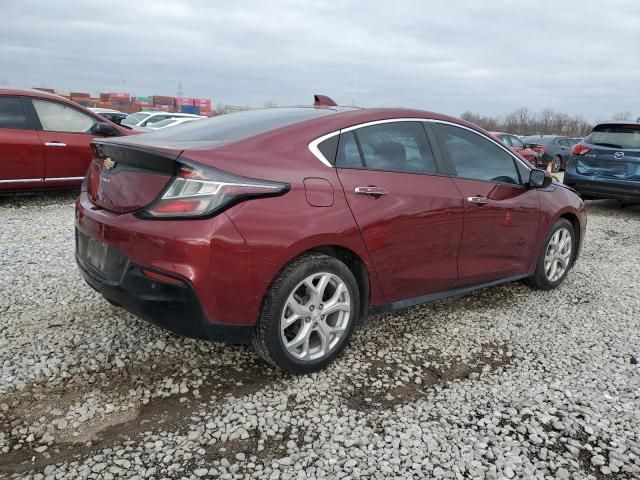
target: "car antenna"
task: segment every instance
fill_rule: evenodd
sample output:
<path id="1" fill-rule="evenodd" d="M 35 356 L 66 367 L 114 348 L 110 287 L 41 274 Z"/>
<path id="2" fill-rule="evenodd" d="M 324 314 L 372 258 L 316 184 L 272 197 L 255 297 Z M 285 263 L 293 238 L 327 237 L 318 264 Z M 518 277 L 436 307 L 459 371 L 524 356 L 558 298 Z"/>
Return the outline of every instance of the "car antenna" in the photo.
<path id="1" fill-rule="evenodd" d="M 315 94 L 314 97 L 314 106 L 337 106 L 337 104 L 334 100 L 327 96 L 319 94 Z"/>

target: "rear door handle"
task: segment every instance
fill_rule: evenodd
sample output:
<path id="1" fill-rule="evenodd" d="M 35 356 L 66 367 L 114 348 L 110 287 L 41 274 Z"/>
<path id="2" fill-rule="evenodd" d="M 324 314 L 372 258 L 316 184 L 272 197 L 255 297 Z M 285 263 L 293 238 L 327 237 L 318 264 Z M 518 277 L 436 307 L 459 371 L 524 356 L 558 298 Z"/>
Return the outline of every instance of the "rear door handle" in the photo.
<path id="1" fill-rule="evenodd" d="M 385 189 L 381 187 L 373 186 L 359 186 L 354 188 L 354 193 L 375 196 L 387 195 L 389 192 Z"/>
<path id="2" fill-rule="evenodd" d="M 467 202 L 482 205 L 489 203 L 489 201 L 486 197 L 480 196 L 471 196 L 467 198 Z"/>
<path id="3" fill-rule="evenodd" d="M 65 143 L 54 141 L 50 142 L 46 142 L 45 145 L 45 146 L 56 147 L 65 147 L 67 146 Z"/>

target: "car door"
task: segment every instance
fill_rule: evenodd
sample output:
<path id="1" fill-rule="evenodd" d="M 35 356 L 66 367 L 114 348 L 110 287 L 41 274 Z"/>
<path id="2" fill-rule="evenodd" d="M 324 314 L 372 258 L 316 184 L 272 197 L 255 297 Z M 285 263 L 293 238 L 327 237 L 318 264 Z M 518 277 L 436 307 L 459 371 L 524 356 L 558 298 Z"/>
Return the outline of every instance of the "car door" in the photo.
<path id="1" fill-rule="evenodd" d="M 460 286 L 474 285 L 527 274 L 535 250 L 540 220 L 540 203 L 538 190 L 526 188 L 528 168 L 502 145 L 473 130 L 452 124 L 435 122 L 430 125 L 436 135 L 457 187 L 465 201 L 464 231 L 459 258 Z"/>
<path id="2" fill-rule="evenodd" d="M 0 99 L 0 190 L 9 190 L 39 186 L 43 183 L 44 171 L 44 156 L 38 135 L 33 127 L 33 122 L 24 106 L 24 100 L 19 96 L 2 95 Z"/>
<path id="3" fill-rule="evenodd" d="M 81 181 L 85 174 L 92 157 L 90 141 L 97 136 L 91 132 L 98 119 L 67 104 L 53 100 L 32 98 L 31 103 L 39 124 L 38 134 L 44 150 L 45 163 L 44 174 L 45 183 L 65 185 L 77 183 Z"/>
<path id="4" fill-rule="evenodd" d="M 336 166 L 349 205 L 361 232 L 388 301 L 393 302 L 447 290 L 454 286 L 458 277 L 457 257 L 462 235 L 464 203 L 451 178 L 441 174 L 443 168 L 434 154 L 421 121 L 387 122 L 344 130 L 340 136 Z"/>

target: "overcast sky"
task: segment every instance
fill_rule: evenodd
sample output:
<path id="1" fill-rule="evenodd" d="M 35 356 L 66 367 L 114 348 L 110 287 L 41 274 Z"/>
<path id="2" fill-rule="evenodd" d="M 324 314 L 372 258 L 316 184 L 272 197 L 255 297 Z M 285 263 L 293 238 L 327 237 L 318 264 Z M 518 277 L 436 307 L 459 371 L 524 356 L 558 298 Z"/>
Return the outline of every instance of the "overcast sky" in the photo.
<path id="1" fill-rule="evenodd" d="M 44 86 L 77 91 L 128 91 L 135 95 L 176 95 L 180 79 L 184 96 L 211 98 L 214 103 L 260 106 L 269 101 L 282 105 L 311 103 L 313 93 L 325 93 L 342 104 L 415 107 L 459 116 L 465 110 L 488 114 L 503 114 L 523 106 L 536 111 L 548 107 L 597 121 L 623 110 L 640 116 L 640 0 L 566 0 L 556 1 L 534 0 L 451 0 L 447 2 L 396 0 L 370 1 L 299 1 L 115 0 L 103 1 L 55 0 L 0 0 L 0 81 L 23 87 Z"/>

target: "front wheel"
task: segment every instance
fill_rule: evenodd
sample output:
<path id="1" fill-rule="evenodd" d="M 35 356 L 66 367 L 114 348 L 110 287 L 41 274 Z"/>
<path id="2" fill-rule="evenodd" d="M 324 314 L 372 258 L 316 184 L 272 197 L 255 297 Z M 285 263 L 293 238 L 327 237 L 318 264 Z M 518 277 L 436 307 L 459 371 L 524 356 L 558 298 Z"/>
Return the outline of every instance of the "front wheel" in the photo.
<path id="1" fill-rule="evenodd" d="M 554 223 L 546 239 L 543 250 L 537 264 L 536 270 L 533 277 L 528 280 L 531 286 L 538 289 L 548 290 L 556 287 L 563 281 L 572 265 L 574 257 L 574 250 L 576 247 L 575 233 L 572 223 L 562 217 Z"/>
<path id="2" fill-rule="evenodd" d="M 283 270 L 268 290 L 255 330 L 253 342 L 256 351 L 268 362 L 288 372 L 297 374 L 318 371 L 332 362 L 344 349 L 352 334 L 356 320 L 359 316 L 360 297 L 357 283 L 353 274 L 345 264 L 332 257 L 319 254 L 306 254 L 295 260 Z"/>

